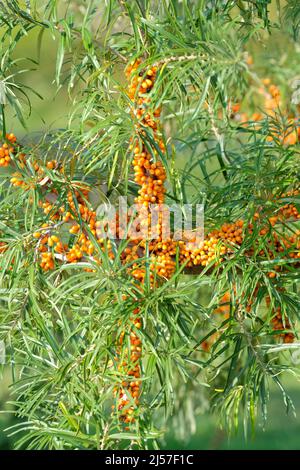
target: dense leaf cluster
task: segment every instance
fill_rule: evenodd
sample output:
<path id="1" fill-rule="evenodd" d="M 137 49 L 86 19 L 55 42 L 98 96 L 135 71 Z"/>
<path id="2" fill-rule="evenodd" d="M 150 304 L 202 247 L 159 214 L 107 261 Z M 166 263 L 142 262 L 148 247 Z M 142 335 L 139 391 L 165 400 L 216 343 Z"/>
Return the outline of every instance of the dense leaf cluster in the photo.
<path id="1" fill-rule="evenodd" d="M 297 55 L 300 10 L 298 2 L 207 0 L 89 0 L 0 0 L 1 53 L 0 70 L 0 99 L 2 132 L 5 137 L 8 128 L 7 113 L 15 113 L 25 129 L 32 95 L 36 90 L 24 86 L 20 77 L 40 67 L 34 51 L 33 57 L 18 57 L 17 47 L 27 35 L 35 34 L 38 52 L 45 37 L 51 37 L 57 50 L 55 85 L 69 93 L 70 112 L 65 128 L 33 135 L 26 128 L 26 136 L 19 141 L 27 162 L 25 168 L 15 157 L 15 165 L 30 189 L 16 188 L 10 184 L 11 168 L 0 169 L 0 241 L 9 246 L 0 256 L 0 339 L 5 342 L 8 362 L 14 378 L 12 406 L 20 421 L 10 432 L 20 433 L 19 446 L 44 449 L 86 449 L 156 447 L 172 419 L 179 420 L 180 435 L 186 436 L 194 426 L 195 414 L 207 407 L 217 410 L 226 429 L 230 431 L 242 422 L 246 433 L 259 415 L 266 419 L 270 383 L 281 389 L 286 407 L 293 406 L 280 380 L 284 372 L 297 374 L 292 354 L 299 346 L 296 329 L 299 312 L 299 270 L 291 259 L 271 259 L 260 254 L 269 250 L 269 241 L 255 230 L 235 253 L 220 265 L 191 274 L 179 267 L 171 280 L 151 290 L 146 284 L 141 290 L 136 288 L 118 256 L 113 260 L 102 252 L 102 264 L 87 272 L 85 262 L 58 266 L 45 274 L 37 263 L 33 233 L 48 219 L 39 206 L 46 188 L 37 182 L 34 167 L 35 161 L 43 168 L 63 205 L 75 182 L 83 182 L 93 189 L 94 207 L 104 201 L 112 203 L 120 195 L 127 195 L 131 201 L 138 191 L 132 177 L 129 143 L 136 127 L 128 111 L 128 99 L 123 71 L 129 61 L 141 56 L 145 65 L 157 65 L 160 71 L 151 99 L 155 107 L 163 105 L 163 121 L 167 151 L 163 157 L 168 176 L 167 198 L 169 202 L 205 204 L 206 229 L 216 228 L 226 221 L 251 220 L 259 207 L 263 207 L 267 218 L 277 212 L 283 203 L 291 203 L 299 208 L 299 196 L 287 196 L 283 201 L 276 198 L 299 184 L 299 145 L 287 146 L 279 139 L 268 140 L 271 127 L 283 135 L 291 125 L 284 113 L 271 117 L 266 114 L 259 125 L 243 126 L 231 118 L 228 104 L 246 99 L 248 110 L 260 107 L 257 99 L 258 75 L 249 65 L 249 51 L 256 52 L 256 42 L 267 43 L 269 34 L 282 34 L 290 57 Z M 128 326 L 137 297 L 144 328 L 140 331 L 143 347 L 143 388 L 140 417 L 128 431 L 110 410 L 115 401 L 113 390 L 122 380 L 115 362 L 118 337 Z M 261 75 L 271 73 L 284 90 L 286 101 L 290 101 L 292 80 L 299 74 L 299 65 L 289 68 L 285 57 L 281 68 L 273 57 L 268 61 L 261 60 L 257 68 Z M 296 338 L 293 344 L 281 343 L 271 324 L 274 306 L 278 307 L 293 329 Z M 226 291 L 232 293 L 227 317 L 215 313 Z M 56 159 L 64 168 L 63 174 L 49 172 L 46 162 Z M 267 275 L 279 263 L 283 273 L 274 281 Z M 291 221 L 284 229 L 288 232 L 297 230 L 297 224 Z M 244 255 L 257 238 L 253 256 Z M 297 113 L 297 104 L 291 104 L 290 110 Z M 265 302 L 266 295 L 272 299 L 268 307 Z M 145 138 L 152 145 L 151 134 Z"/>

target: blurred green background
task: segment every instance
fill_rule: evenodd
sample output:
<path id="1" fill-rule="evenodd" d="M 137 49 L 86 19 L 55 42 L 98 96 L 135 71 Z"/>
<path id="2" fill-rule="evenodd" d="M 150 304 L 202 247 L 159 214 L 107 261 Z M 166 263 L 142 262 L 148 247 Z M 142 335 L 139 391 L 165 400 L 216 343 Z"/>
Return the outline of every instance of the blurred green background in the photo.
<path id="1" fill-rule="evenodd" d="M 300 449 L 300 387 L 294 378 L 286 383 L 290 395 L 294 403 L 297 414 L 296 418 L 292 413 L 286 414 L 281 392 L 276 389 L 271 389 L 269 412 L 269 418 L 265 430 L 258 426 L 254 437 L 249 436 L 246 442 L 242 430 L 230 438 L 217 427 L 217 417 L 207 413 L 197 418 L 197 428 L 195 433 L 188 442 L 176 441 L 171 426 L 162 445 L 167 449 L 289 449 Z M 43 97 L 43 101 L 34 95 L 30 95 L 32 103 L 32 113 L 25 118 L 30 133 L 52 129 L 66 126 L 70 102 L 66 90 L 62 89 L 57 92 L 54 82 L 54 75 L 56 55 L 56 44 L 50 36 L 45 35 L 40 53 L 39 62 L 37 66 L 28 62 L 25 66 L 30 66 L 31 70 L 23 74 L 20 79 L 23 83 L 35 89 Z M 6 403 L 12 399 L 10 392 L 11 376 L 8 366 L 4 371 L 3 378 L 0 383 L 0 450 L 13 448 L 15 436 L 10 436 L 3 430 L 18 421 L 7 411 L 13 407 Z M 35 33 L 31 33 L 18 46 L 16 53 L 19 57 L 27 56 L 38 60 L 38 54 Z M 21 126 L 16 117 L 8 113 L 7 118 L 7 130 L 15 133 L 19 139 L 26 136 L 28 131 Z M 280 41 L 280 47 L 284 49 L 284 42 Z"/>
<path id="2" fill-rule="evenodd" d="M 239 450 L 237 449 L 262 450 L 268 449 L 275 450 L 300 450 L 300 388 L 294 381 L 286 384 L 288 392 L 294 403 L 296 412 L 296 418 L 292 413 L 286 414 L 281 392 L 277 390 L 272 389 L 270 400 L 270 405 L 268 411 L 268 420 L 264 431 L 258 424 L 254 435 L 249 437 L 245 440 L 242 430 L 230 437 L 217 427 L 217 417 L 209 414 L 205 414 L 197 419 L 197 432 L 191 437 L 190 441 L 185 443 L 176 441 L 169 431 L 164 445 L 166 449 L 216 449 Z"/>

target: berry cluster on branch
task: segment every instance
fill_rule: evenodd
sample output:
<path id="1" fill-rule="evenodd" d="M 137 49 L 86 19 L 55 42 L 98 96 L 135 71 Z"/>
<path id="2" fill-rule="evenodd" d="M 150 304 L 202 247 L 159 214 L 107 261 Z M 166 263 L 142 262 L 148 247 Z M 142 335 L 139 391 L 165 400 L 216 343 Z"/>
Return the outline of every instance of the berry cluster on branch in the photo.
<path id="1" fill-rule="evenodd" d="M 261 112 L 255 112 L 251 114 L 244 112 L 242 103 L 234 103 L 229 106 L 232 119 L 244 125 L 248 125 L 249 121 L 254 122 L 257 129 L 259 129 L 261 121 L 266 117 L 271 119 L 269 134 L 267 137 L 267 141 L 271 142 L 274 140 L 278 140 L 282 144 L 287 146 L 296 144 L 300 142 L 300 135 L 299 116 L 290 111 L 291 110 L 284 106 L 280 90 L 277 85 L 273 84 L 270 78 L 261 79 L 257 78 L 256 91 L 258 95 L 262 97 Z M 282 129 L 279 120 L 285 119 L 286 124 L 284 129 Z"/>

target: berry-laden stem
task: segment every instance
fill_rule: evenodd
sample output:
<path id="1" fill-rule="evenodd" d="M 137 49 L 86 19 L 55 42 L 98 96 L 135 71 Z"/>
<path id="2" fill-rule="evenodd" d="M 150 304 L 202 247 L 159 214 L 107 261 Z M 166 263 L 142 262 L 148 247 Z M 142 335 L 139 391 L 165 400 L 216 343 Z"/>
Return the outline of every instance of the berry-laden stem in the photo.
<path id="1" fill-rule="evenodd" d="M 139 316 L 140 310 L 138 307 L 133 310 L 132 315 L 129 320 L 128 332 L 122 331 L 122 332 L 118 340 L 118 351 L 117 355 L 118 371 L 121 374 L 122 380 L 121 386 L 115 388 L 114 392 L 117 399 L 117 414 L 120 420 L 125 423 L 127 429 L 129 429 L 129 424 L 134 422 L 139 413 L 139 399 L 141 392 L 141 363 L 142 345 L 138 333 L 141 327 L 141 320 Z M 129 351 L 128 346 L 127 335 L 129 335 Z"/>
<path id="2" fill-rule="evenodd" d="M 140 236 L 134 239 L 129 239 L 129 243 L 123 255 L 123 262 L 127 263 L 146 255 L 146 246 L 149 250 L 151 259 L 150 268 L 150 286 L 154 287 L 156 276 L 168 279 L 174 273 L 176 265 L 174 258 L 176 251 L 176 245 L 171 239 L 163 240 L 163 220 L 160 208 L 164 201 L 165 195 L 164 181 L 166 180 L 166 171 L 158 157 L 159 153 L 157 149 L 161 152 L 165 152 L 165 146 L 160 134 L 159 117 L 160 119 L 160 108 L 152 109 L 151 94 L 155 83 L 157 72 L 156 65 L 138 73 L 142 61 L 138 60 L 128 65 L 126 75 L 129 81 L 128 94 L 131 101 L 131 114 L 135 122 L 135 132 L 129 148 L 133 155 L 132 163 L 135 181 L 140 188 L 134 202 L 140 207 L 139 224 L 139 230 Z M 124 361 L 119 364 L 119 368 L 125 376 L 134 378 L 130 381 L 125 380 L 118 392 L 118 411 L 121 415 L 121 419 L 128 424 L 134 422 L 139 402 L 139 397 L 141 393 L 141 366 L 142 344 L 136 333 L 141 327 L 141 320 L 138 316 L 141 308 L 137 307 L 133 311 L 133 315 L 131 319 L 132 325 L 129 329 L 130 339 L 130 364 Z M 129 271 L 133 277 L 136 284 L 142 291 L 146 276 L 146 269 L 144 264 L 140 265 L 134 263 Z M 153 206 L 158 211 L 155 229 L 152 225 Z M 147 132 L 151 133 L 154 144 L 146 146 Z M 119 342 L 121 346 L 126 332 L 122 332 Z"/>

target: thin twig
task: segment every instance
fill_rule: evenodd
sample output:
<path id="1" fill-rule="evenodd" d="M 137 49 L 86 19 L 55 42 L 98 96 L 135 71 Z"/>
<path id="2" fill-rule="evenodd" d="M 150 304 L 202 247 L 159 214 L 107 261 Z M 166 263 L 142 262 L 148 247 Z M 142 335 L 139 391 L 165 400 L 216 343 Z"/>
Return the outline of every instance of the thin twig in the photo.
<path id="1" fill-rule="evenodd" d="M 198 59 L 203 61 L 207 57 L 203 54 L 190 54 L 192 55 L 172 56 L 161 59 L 158 61 L 154 62 L 154 64 L 152 65 L 159 67 L 165 64 L 168 64 L 172 62 L 177 62 L 190 61 Z"/>
<path id="2" fill-rule="evenodd" d="M 211 106 L 209 102 L 207 102 L 207 107 L 208 111 L 211 121 L 211 127 L 212 131 L 214 134 L 219 145 L 220 150 L 221 154 L 221 158 L 224 165 L 224 163 L 228 165 L 230 164 L 230 162 L 226 154 L 224 146 L 224 135 L 220 133 L 217 125 L 215 119 L 213 111 Z M 225 168 L 221 168 L 225 179 L 227 179 L 227 173 Z"/>

